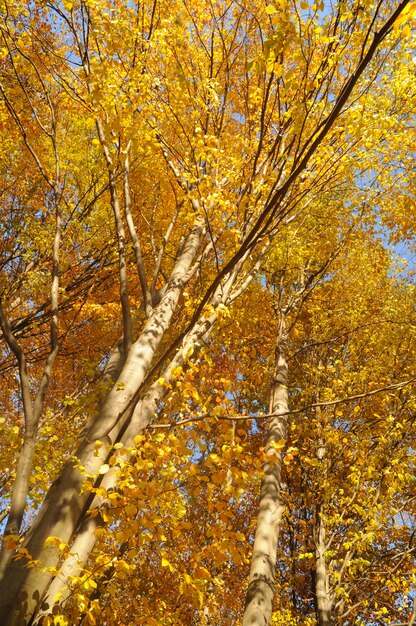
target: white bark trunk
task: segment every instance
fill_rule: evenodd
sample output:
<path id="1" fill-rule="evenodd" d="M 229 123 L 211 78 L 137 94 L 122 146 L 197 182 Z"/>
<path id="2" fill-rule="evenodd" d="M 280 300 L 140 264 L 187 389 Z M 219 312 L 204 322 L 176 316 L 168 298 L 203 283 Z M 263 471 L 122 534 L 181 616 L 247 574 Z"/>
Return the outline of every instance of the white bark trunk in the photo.
<path id="1" fill-rule="evenodd" d="M 332 601 L 329 584 L 329 578 L 327 572 L 325 555 L 326 545 L 326 539 L 325 524 L 320 506 L 317 513 L 317 526 L 316 549 L 315 553 L 316 561 L 316 595 L 318 622 L 319 626 L 332 626 L 333 622 L 332 617 Z"/>
<path id="2" fill-rule="evenodd" d="M 59 572 L 50 584 L 40 609 L 36 614 L 34 625 L 40 623 L 43 618 L 61 605 L 69 596 L 71 592 L 68 586 L 68 580 L 70 576 L 76 576 L 84 566 L 96 542 L 95 530 L 101 523 L 100 515 L 93 517 L 86 517 L 83 522 L 71 547 L 71 554 L 61 565 Z M 145 430 L 154 415 L 158 405 L 165 395 L 168 388 L 155 382 L 149 389 L 145 396 L 136 406 L 128 426 L 121 438 L 125 448 L 133 447 L 135 436 Z M 197 355 L 200 347 L 210 334 L 217 318 L 215 311 L 213 314 L 200 320 L 184 339 L 181 348 L 163 372 L 163 377 L 166 382 L 170 382 L 174 370 L 185 363 L 191 347 Z M 236 279 L 236 275 L 232 275 L 222 289 L 218 289 L 211 302 L 214 307 L 221 303 L 227 303 L 230 297 L 230 293 Z M 108 490 L 114 488 L 117 482 L 116 472 L 110 470 L 105 476 L 101 486 Z M 105 504 L 97 497 L 90 505 L 89 509 L 99 508 Z M 61 594 L 59 600 L 55 602 L 56 594 Z M 113 440 L 111 432 L 109 437 Z"/>
<path id="3" fill-rule="evenodd" d="M 81 493 L 84 477 L 80 469 L 69 462 L 62 474 L 51 487 L 36 519 L 28 534 L 24 545 L 34 559 L 39 559 L 41 564 L 39 568 L 26 569 L 23 560 L 11 563 L 0 586 L 0 623 L 6 626 L 23 626 L 28 623 L 43 597 L 52 576 L 46 568 L 57 567 L 59 556 L 56 546 L 45 546 L 45 540 L 51 536 L 57 536 L 64 542 L 69 543 L 83 513 L 89 496 L 87 492 Z M 109 394 L 97 418 L 90 428 L 84 441 L 76 452 L 76 456 L 87 474 L 97 474 L 118 434 L 131 413 L 131 404 L 144 381 L 154 356 L 163 336 L 169 325 L 190 268 L 200 245 L 203 228 L 198 222 L 189 236 L 183 251 L 174 268 L 165 293 L 160 303 L 154 310 L 139 338 L 132 345 L 117 382 Z M 96 440 L 104 440 L 99 455 L 94 454 Z"/>
<path id="4" fill-rule="evenodd" d="M 36 615 L 36 620 L 35 624 L 40 623 L 43 617 L 50 614 L 53 608 L 62 604 L 69 596 L 71 591 L 68 585 L 69 576 L 77 576 L 85 564 L 96 542 L 95 530 L 101 523 L 100 515 L 85 518 L 71 548 L 71 553 L 61 566 L 58 575 L 54 578 L 49 587 L 40 611 Z M 143 432 L 149 424 L 157 409 L 158 404 L 166 394 L 167 388 L 156 382 L 150 388 L 144 397 L 135 408 L 131 421 L 121 439 L 125 448 L 134 446 L 134 437 Z M 213 314 L 201 321 L 185 339 L 181 350 L 177 353 L 163 373 L 163 377 L 166 382 L 170 381 L 174 370 L 185 363 L 186 356 L 191 346 L 196 353 L 203 339 L 206 339 L 211 331 L 217 316 Z M 104 489 L 109 490 L 115 488 L 117 483 L 117 474 L 116 470 L 110 470 L 105 476 L 101 484 Z M 91 509 L 105 505 L 97 496 L 90 506 Z M 54 600 L 58 593 L 62 594 L 58 601 Z"/>
<path id="5" fill-rule="evenodd" d="M 264 477 L 262 481 L 259 509 L 251 565 L 243 622 L 243 626 L 268 626 L 271 620 L 273 599 L 278 537 L 284 508 L 281 501 L 281 456 L 274 446 L 280 441 L 285 440 L 287 436 L 288 406 L 288 369 L 286 359 L 286 336 L 284 315 L 281 313 L 276 346 L 276 363 L 270 403 L 270 413 L 276 414 L 270 421 L 265 449 L 266 454 L 270 458 L 277 454 L 276 461 L 266 462 L 264 468 Z"/>
<path id="6" fill-rule="evenodd" d="M 333 622 L 332 614 L 333 606 L 333 599 L 331 594 L 330 585 L 326 564 L 325 552 L 327 548 L 326 543 L 326 532 L 324 515 L 322 502 L 317 506 L 316 519 L 315 558 L 316 571 L 315 580 L 316 610 L 319 626 L 332 626 Z M 326 453 L 326 449 L 324 440 L 320 438 L 317 454 L 318 460 L 323 469 L 324 474 L 323 478 L 326 478 L 325 462 Z M 320 429 L 322 424 L 322 416 L 320 407 L 316 408 L 317 421 Z"/>

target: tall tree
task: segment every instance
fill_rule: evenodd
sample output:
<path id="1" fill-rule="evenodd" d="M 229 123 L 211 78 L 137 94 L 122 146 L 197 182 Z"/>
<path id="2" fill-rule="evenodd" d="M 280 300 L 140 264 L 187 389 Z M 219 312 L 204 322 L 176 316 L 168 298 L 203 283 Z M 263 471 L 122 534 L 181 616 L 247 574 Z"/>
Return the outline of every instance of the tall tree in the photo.
<path id="1" fill-rule="evenodd" d="M 190 5 L 184 1 L 144 3 L 135 7 L 123 2 L 27 2 L 4 3 L 1 32 L 1 148 L 5 157 L 2 214 L 7 228 L 2 265 L 1 327 L 4 339 L 4 372 L 13 386 L 4 402 L 8 412 L 4 507 L 7 519 L 2 551 L 1 621 L 7 624 L 33 624 L 66 607 L 104 528 L 113 520 L 107 513 L 123 488 L 122 469 L 134 467 L 144 431 L 156 420 L 186 422 L 185 414 L 227 404 L 226 388 L 203 406 L 191 380 L 200 364 L 216 346 L 214 339 L 238 300 L 244 298 L 265 258 L 296 228 L 309 230 L 325 213 L 316 216 L 310 207 L 349 189 L 351 203 L 335 202 L 332 212 L 346 223 L 355 216 L 353 203 L 365 196 L 358 176 L 374 177 L 373 196 L 389 189 L 407 146 L 397 143 L 411 125 L 412 109 L 402 84 L 389 100 L 391 109 L 374 134 L 374 111 L 387 79 L 403 78 L 400 61 L 409 57 L 406 39 L 414 6 L 407 1 L 369 6 L 341 2 L 328 13 L 319 5 L 203 2 Z M 405 207 L 410 177 L 403 175 L 398 189 Z M 200 431 L 192 454 L 197 457 L 208 444 Z M 203 616 L 217 615 L 215 583 L 211 583 L 211 608 Z M 392 204 L 383 199 L 379 212 L 385 217 L 394 215 Z M 182 589 L 199 597 L 200 589 L 185 578 Z M 234 476 L 232 461 L 218 475 Z M 398 123 L 398 136 L 391 136 L 392 122 Z M 18 366 L 18 387 L 10 373 Z M 186 427 L 179 448 L 189 435 Z"/>

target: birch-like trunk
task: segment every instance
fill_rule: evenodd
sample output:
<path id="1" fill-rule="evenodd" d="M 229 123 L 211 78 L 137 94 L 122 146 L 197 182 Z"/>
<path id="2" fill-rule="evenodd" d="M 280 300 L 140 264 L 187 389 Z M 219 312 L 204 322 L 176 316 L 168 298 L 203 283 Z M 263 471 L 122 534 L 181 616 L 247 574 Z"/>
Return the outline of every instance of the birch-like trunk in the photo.
<path id="1" fill-rule="evenodd" d="M 51 536 L 60 537 L 63 542 L 69 543 L 83 515 L 89 496 L 87 492 L 81 493 L 84 474 L 80 467 L 84 468 L 85 473 L 95 475 L 131 414 L 135 398 L 143 383 L 164 334 L 169 326 L 189 271 L 199 249 L 203 228 L 202 223 L 197 223 L 190 234 L 180 257 L 176 263 L 166 290 L 159 304 L 153 311 L 138 339 L 132 344 L 123 367 L 116 383 L 108 395 L 100 411 L 75 455 L 79 461 L 75 467 L 72 461 L 68 463 L 62 474 L 52 485 L 37 517 L 28 534 L 24 545 L 33 559 L 39 560 L 42 566 L 29 569 L 25 566 L 25 559 L 11 562 L 0 585 L 0 623 L 4 626 L 22 626 L 28 624 L 41 601 L 52 577 L 49 568 L 55 568 L 59 561 L 59 553 L 55 546 L 45 546 L 45 540 Z M 98 439 L 103 442 L 97 457 L 95 443 Z"/>
<path id="2" fill-rule="evenodd" d="M 85 565 L 90 554 L 94 547 L 96 540 L 95 530 L 101 523 L 100 514 L 84 517 L 71 548 L 70 554 L 61 565 L 57 574 L 51 581 L 41 606 L 34 619 L 33 624 L 40 624 L 43 618 L 50 614 L 67 600 L 71 593 L 68 583 L 71 576 L 77 576 Z M 134 437 L 143 432 L 147 427 L 155 414 L 158 405 L 163 399 L 167 392 L 167 386 L 154 382 L 135 408 L 129 424 L 120 439 L 125 448 L 134 447 Z M 192 330 L 184 337 L 182 345 L 163 372 L 164 381 L 168 383 L 177 367 L 184 366 L 191 348 L 195 359 L 200 348 L 210 335 L 218 316 L 214 313 L 199 320 Z M 220 303 L 227 304 L 232 301 L 242 293 L 241 286 L 236 292 L 230 293 L 238 275 L 236 273 L 231 275 L 224 286 L 216 291 L 210 303 L 215 309 Z M 115 488 L 117 484 L 117 472 L 113 468 L 105 476 L 101 485 L 107 491 Z M 97 495 L 89 505 L 90 510 L 99 509 L 106 504 Z M 246 279 L 245 286 L 250 283 Z M 58 601 L 54 599 L 60 594 Z"/>
<path id="3" fill-rule="evenodd" d="M 247 592 L 245 609 L 243 619 L 243 626 L 268 626 L 271 620 L 273 600 L 278 537 L 284 508 L 281 499 L 281 474 L 282 462 L 278 444 L 287 438 L 288 407 L 288 368 L 286 358 L 286 340 L 285 317 L 281 312 L 276 345 L 276 363 L 271 392 L 270 407 L 270 412 L 273 416 L 270 420 L 265 450 L 268 459 L 276 459 L 272 461 L 267 460 L 264 467 L 264 477 L 261 484 L 261 491 L 259 509 Z"/>
<path id="4" fill-rule="evenodd" d="M 332 600 L 329 583 L 329 577 L 327 572 L 325 555 L 326 545 L 326 539 L 325 522 L 323 516 L 322 508 L 318 506 L 317 517 L 316 542 L 315 557 L 316 562 L 315 591 L 316 597 L 318 622 L 319 626 L 333 626 L 332 613 Z"/>
<path id="5" fill-rule="evenodd" d="M 24 416 L 23 443 L 17 464 L 11 499 L 9 515 L 3 533 L 3 539 L 9 535 L 16 535 L 20 533 L 28 496 L 39 423 L 42 414 L 46 394 L 59 347 L 58 336 L 59 278 L 59 253 L 60 249 L 62 221 L 60 205 L 60 194 L 58 181 L 54 186 L 56 225 L 52 254 L 51 295 L 50 350 L 44 366 L 37 392 L 33 401 L 31 397 L 29 373 L 24 351 L 14 335 L 7 320 L 0 301 L 0 325 L 4 338 L 17 359 Z M 0 553 L 0 580 L 2 580 L 13 556 L 13 549 L 9 548 L 7 541 L 3 540 Z M 56 181 L 59 180 L 59 160 L 56 152 Z"/>
<path id="6" fill-rule="evenodd" d="M 316 610 L 319 626 L 333 626 L 332 612 L 333 608 L 333 599 L 331 594 L 330 585 L 326 564 L 325 552 L 327 548 L 326 541 L 326 531 L 323 505 L 320 502 L 317 507 L 316 518 L 315 551 L 315 564 L 316 568 L 315 583 Z M 324 469 L 326 479 L 326 472 L 324 467 L 326 452 L 324 439 L 320 439 L 317 453 L 318 461 Z M 319 428 L 321 428 L 322 419 L 320 407 L 316 407 L 316 411 Z"/>
<path id="7" fill-rule="evenodd" d="M 71 576 L 77 576 L 85 565 L 97 539 L 94 531 L 101 525 L 101 519 L 99 515 L 85 517 L 79 529 L 72 545 L 70 554 L 62 564 L 58 573 L 52 581 L 48 589 L 40 610 L 36 615 L 35 624 L 41 623 L 41 619 L 52 612 L 54 607 L 60 606 L 72 594 L 68 582 Z M 133 447 L 136 435 L 143 433 L 149 424 L 155 413 L 158 405 L 163 399 L 167 392 L 167 387 L 155 382 L 135 408 L 132 418 L 121 440 L 125 448 Z M 216 317 L 215 313 L 200 321 L 184 340 L 182 346 L 163 373 L 163 377 L 166 382 L 170 381 L 176 368 L 185 364 L 186 356 L 191 348 L 197 353 L 203 341 L 207 339 L 213 327 Z M 115 488 L 117 484 L 117 469 L 112 468 L 104 477 L 101 486 L 108 491 Z M 99 509 L 106 504 L 97 495 L 94 500 L 89 506 L 90 510 Z M 59 600 L 55 602 L 56 594 L 60 594 Z"/>

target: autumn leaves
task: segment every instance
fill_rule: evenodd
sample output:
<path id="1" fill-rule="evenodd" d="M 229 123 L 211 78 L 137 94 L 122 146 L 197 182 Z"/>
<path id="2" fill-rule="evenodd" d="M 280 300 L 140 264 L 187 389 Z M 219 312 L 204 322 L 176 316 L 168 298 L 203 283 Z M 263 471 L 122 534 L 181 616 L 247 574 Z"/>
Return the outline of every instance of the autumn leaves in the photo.
<path id="1" fill-rule="evenodd" d="M 414 77 L 409 64 L 409 35 L 414 3 L 367 5 L 341 2 L 330 9 L 305 2 L 144 2 L 136 7 L 116 1 L 12 4 L 3 18 L 1 136 L 2 222 L 7 223 L 1 278 L 4 433 L 6 438 L 3 504 L 6 517 L 12 501 L 13 539 L 6 540 L 1 600 L 4 624 L 48 623 L 238 624 L 254 544 L 246 623 L 297 624 L 363 623 L 405 615 L 412 553 L 410 456 L 413 444 L 411 383 L 414 352 L 414 290 L 407 277 L 395 273 L 392 252 L 381 244 L 380 223 L 396 242 L 409 237 L 414 183 L 408 157 L 414 131 Z"/>

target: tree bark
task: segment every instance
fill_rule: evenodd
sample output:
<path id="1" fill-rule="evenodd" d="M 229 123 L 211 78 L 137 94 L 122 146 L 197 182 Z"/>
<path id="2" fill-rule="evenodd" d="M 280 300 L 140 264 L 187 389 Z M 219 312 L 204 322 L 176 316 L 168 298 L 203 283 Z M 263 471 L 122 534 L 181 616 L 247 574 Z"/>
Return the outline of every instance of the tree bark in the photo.
<path id="1" fill-rule="evenodd" d="M 49 615 L 71 596 L 71 590 L 68 584 L 69 577 L 79 575 L 80 570 L 84 567 L 96 541 L 95 530 L 102 524 L 100 514 L 93 516 L 84 516 L 74 541 L 71 547 L 71 553 L 61 565 L 59 571 L 50 584 L 41 606 L 34 619 L 33 624 L 40 624 L 43 617 Z M 158 404 L 162 401 L 167 392 L 166 385 L 161 386 L 157 380 L 151 386 L 143 398 L 139 401 L 134 410 L 129 424 L 119 440 L 123 443 L 125 448 L 133 447 L 135 435 L 142 434 L 149 424 L 157 409 Z M 181 348 L 175 355 L 163 372 L 164 381 L 169 383 L 175 369 L 185 364 L 191 348 L 195 357 L 213 329 L 217 316 L 215 312 L 207 317 L 202 318 L 188 334 L 184 337 Z M 230 293 L 235 282 L 237 275 L 231 275 L 222 289 L 218 289 L 211 302 L 214 308 L 221 303 L 226 304 L 234 299 L 235 294 Z M 106 490 L 115 489 L 117 482 L 117 472 L 113 469 L 106 474 L 101 485 Z M 106 503 L 96 496 L 88 506 L 89 510 L 102 508 Z M 57 602 L 54 598 L 61 593 Z"/>
<path id="2" fill-rule="evenodd" d="M 322 507 L 318 507 L 317 516 L 317 527 L 315 555 L 316 563 L 316 575 L 315 580 L 316 590 L 317 614 L 319 626 L 333 626 L 332 613 L 332 600 L 329 585 L 329 579 L 326 566 L 325 552 L 326 548 L 326 538 L 325 523 L 323 517 Z"/>
<path id="3" fill-rule="evenodd" d="M 265 449 L 267 459 L 264 468 L 264 477 L 261 484 L 261 489 L 259 509 L 245 607 L 243 619 L 243 626 L 268 626 L 271 620 L 274 591 L 275 570 L 278 539 L 284 507 L 281 500 L 281 473 L 282 461 L 279 449 L 287 436 L 288 408 L 288 368 L 286 358 L 286 338 L 285 315 L 280 313 L 278 332 L 276 344 L 276 362 L 270 401 L 270 413 L 274 414 L 270 421 Z"/>
<path id="4" fill-rule="evenodd" d="M 23 625 L 28 624 L 42 599 L 52 577 L 49 568 L 55 568 L 59 561 L 59 553 L 56 546 L 45 546 L 45 539 L 55 535 L 68 544 L 81 519 L 89 496 L 87 492 L 81 493 L 85 473 L 95 475 L 104 462 L 109 451 L 130 415 L 135 396 L 142 385 L 164 334 L 168 328 L 190 269 L 199 248 L 204 226 L 198 221 L 191 232 L 181 255 L 175 265 L 166 290 L 158 306 L 154 309 L 141 334 L 131 347 L 119 377 L 75 455 L 78 460 L 77 466 L 69 462 L 61 475 L 52 485 L 37 517 L 27 536 L 24 546 L 32 557 L 40 561 L 39 567 L 27 569 L 24 559 L 11 562 L 0 585 L 0 623 L 6 626 Z M 104 442 L 97 456 L 95 444 L 97 440 Z"/>
<path id="5" fill-rule="evenodd" d="M 95 530 L 101 525 L 100 515 L 92 516 L 85 516 L 71 547 L 71 553 L 61 566 L 60 570 L 50 584 L 40 610 L 36 615 L 35 624 L 40 624 L 43 617 L 50 614 L 54 607 L 61 605 L 72 593 L 68 583 L 69 576 L 78 576 L 84 566 L 96 542 Z M 125 432 L 121 438 L 125 448 L 134 447 L 134 437 L 144 432 L 154 415 L 159 403 L 167 393 L 167 387 L 161 385 L 156 381 L 136 407 L 131 420 Z M 213 313 L 210 317 L 203 319 L 185 339 L 182 346 L 163 373 L 163 377 L 167 383 L 171 380 L 173 371 L 179 366 L 184 365 L 187 353 L 191 347 L 197 352 L 203 340 L 207 338 L 211 331 L 217 316 Z M 108 491 L 115 488 L 117 484 L 117 471 L 112 469 L 104 476 L 101 486 Z M 99 509 L 107 504 L 96 496 L 88 508 L 91 510 L 95 508 Z M 53 601 L 59 592 L 61 595 L 58 601 Z"/>
<path id="6" fill-rule="evenodd" d="M 330 589 L 330 583 L 326 565 L 325 552 L 327 548 L 326 541 L 326 531 L 324 515 L 324 506 L 322 501 L 317 505 L 316 518 L 315 557 L 316 573 L 315 582 L 316 609 L 319 626 L 333 626 L 333 619 L 332 615 L 333 605 L 333 600 Z M 325 457 L 326 453 L 325 441 L 320 438 L 317 454 L 318 460 L 323 468 L 323 478 L 326 479 Z M 322 425 L 321 407 L 317 407 L 316 411 L 319 428 L 321 431 Z"/>

